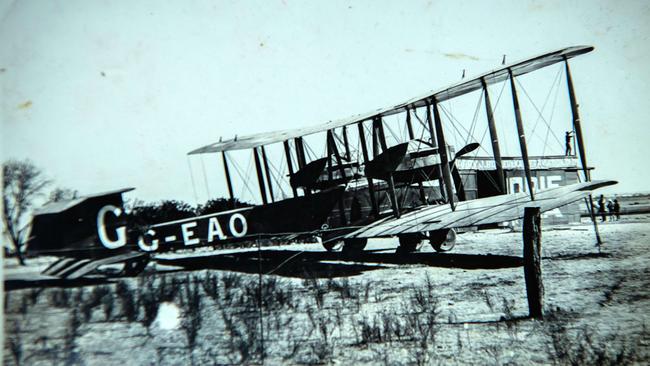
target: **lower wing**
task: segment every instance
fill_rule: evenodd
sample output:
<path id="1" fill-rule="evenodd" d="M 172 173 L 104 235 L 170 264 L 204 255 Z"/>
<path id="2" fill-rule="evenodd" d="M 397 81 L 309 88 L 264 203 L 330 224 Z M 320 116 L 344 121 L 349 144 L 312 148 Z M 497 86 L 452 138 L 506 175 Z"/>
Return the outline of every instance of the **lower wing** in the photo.
<path id="1" fill-rule="evenodd" d="M 346 235 L 345 238 L 362 238 L 395 236 L 403 234 L 498 223 L 523 218 L 524 207 L 540 207 L 542 212 L 554 209 L 576 201 L 588 196 L 595 189 L 616 184 L 618 182 L 602 180 L 575 184 L 543 190 L 535 193 L 535 198 L 533 202 L 527 193 L 516 193 L 458 202 L 454 211 L 447 205 L 425 206 L 405 214 L 398 218 L 391 217 L 380 220 Z"/>

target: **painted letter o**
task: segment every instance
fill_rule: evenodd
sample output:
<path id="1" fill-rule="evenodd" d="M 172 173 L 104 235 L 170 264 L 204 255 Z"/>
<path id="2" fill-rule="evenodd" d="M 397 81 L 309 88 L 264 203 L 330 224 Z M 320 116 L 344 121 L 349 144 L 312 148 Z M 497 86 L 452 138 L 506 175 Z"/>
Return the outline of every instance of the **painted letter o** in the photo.
<path id="1" fill-rule="evenodd" d="M 247 223 L 246 218 L 242 215 L 238 213 L 236 213 L 231 216 L 229 220 L 229 228 L 232 235 L 233 236 L 239 238 L 245 236 L 247 232 Z M 235 221 L 238 219 L 240 222 L 242 227 L 241 231 L 237 231 L 235 224 Z"/>

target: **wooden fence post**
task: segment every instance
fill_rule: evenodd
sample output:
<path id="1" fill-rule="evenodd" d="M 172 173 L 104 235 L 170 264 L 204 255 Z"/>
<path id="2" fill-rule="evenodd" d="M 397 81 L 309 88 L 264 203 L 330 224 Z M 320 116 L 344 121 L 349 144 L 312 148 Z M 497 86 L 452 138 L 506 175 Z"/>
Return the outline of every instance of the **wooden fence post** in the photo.
<path id="1" fill-rule="evenodd" d="M 541 262 L 541 216 L 539 207 L 526 207 L 524 213 L 523 236 L 523 254 L 524 270 L 527 296 L 529 308 L 529 316 L 533 318 L 542 318 L 543 296 L 544 290 L 542 281 Z"/>

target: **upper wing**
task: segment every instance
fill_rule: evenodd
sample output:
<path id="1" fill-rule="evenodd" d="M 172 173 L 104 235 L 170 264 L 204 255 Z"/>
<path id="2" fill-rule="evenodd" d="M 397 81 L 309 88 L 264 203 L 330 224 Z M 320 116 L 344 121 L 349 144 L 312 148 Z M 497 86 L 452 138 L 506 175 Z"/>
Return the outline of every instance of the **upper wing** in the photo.
<path id="1" fill-rule="evenodd" d="M 574 46 L 557 50 L 506 65 L 491 71 L 438 90 L 433 90 L 401 103 L 374 110 L 366 113 L 307 127 L 295 129 L 261 133 L 227 139 L 190 151 L 188 155 L 247 149 L 262 146 L 341 127 L 370 119 L 374 117 L 384 117 L 403 112 L 407 107 L 412 109 L 425 106 L 427 101 L 433 98 L 440 102 L 450 99 L 481 89 L 483 80 L 488 85 L 500 82 L 507 79 L 510 71 L 516 77 L 594 50 L 592 46 Z"/>
<path id="2" fill-rule="evenodd" d="M 573 202 L 589 195 L 591 190 L 615 184 L 616 181 L 602 181 L 583 182 L 536 192 L 535 201 L 531 201 L 530 196 L 525 193 L 508 194 L 466 201 L 458 202 L 455 211 L 452 211 L 449 205 L 424 206 L 419 209 L 405 214 L 398 219 L 391 217 L 380 220 L 346 235 L 346 238 L 362 237 L 363 238 L 393 236 L 402 234 L 496 223 L 519 219 L 523 217 L 525 207 L 540 207 L 542 212 L 551 210 Z"/>

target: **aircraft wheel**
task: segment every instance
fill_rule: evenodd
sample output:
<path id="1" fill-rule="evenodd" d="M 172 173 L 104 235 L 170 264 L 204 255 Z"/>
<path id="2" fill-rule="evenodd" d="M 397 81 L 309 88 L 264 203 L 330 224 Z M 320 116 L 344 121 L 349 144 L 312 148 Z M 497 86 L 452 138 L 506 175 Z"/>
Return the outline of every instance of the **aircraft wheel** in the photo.
<path id="1" fill-rule="evenodd" d="M 457 235 L 455 229 L 443 229 L 429 232 L 429 240 L 431 244 L 435 251 L 440 252 L 446 252 L 451 250 L 455 245 Z"/>
<path id="2" fill-rule="evenodd" d="M 339 249 L 343 243 L 342 241 L 332 241 L 334 242 L 330 242 L 324 243 L 322 244 L 325 249 L 329 252 L 333 252 Z"/>
<path id="3" fill-rule="evenodd" d="M 419 249 L 422 239 L 419 233 L 417 234 L 411 234 L 399 236 L 399 246 L 396 250 L 396 254 L 400 255 L 415 252 Z"/>
<path id="4" fill-rule="evenodd" d="M 149 257 L 143 257 L 145 258 L 140 258 L 126 261 L 122 270 L 122 274 L 126 276 L 136 276 L 144 270 L 147 265 L 149 261 Z"/>
<path id="5" fill-rule="evenodd" d="M 354 238 L 350 239 L 344 239 L 344 244 L 342 250 L 344 254 L 348 255 L 353 254 L 351 255 L 359 254 L 363 251 L 367 243 L 367 238 Z"/>

